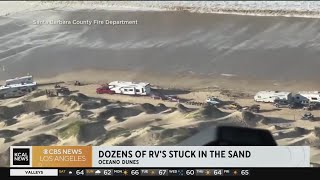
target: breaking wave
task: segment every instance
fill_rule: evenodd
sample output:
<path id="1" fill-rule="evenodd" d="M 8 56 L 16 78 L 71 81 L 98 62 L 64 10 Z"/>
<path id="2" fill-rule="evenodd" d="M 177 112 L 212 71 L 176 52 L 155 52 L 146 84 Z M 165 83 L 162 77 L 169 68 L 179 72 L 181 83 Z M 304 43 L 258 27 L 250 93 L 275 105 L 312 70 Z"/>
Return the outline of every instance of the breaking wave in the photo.
<path id="1" fill-rule="evenodd" d="M 245 15 L 268 16 L 284 16 L 307 17 L 320 17 L 320 2 L 316 1 L 239 1 L 219 1 L 215 2 L 207 1 L 138 1 L 131 2 L 123 1 L 86 1 L 82 2 L 76 1 L 77 2 L 65 1 L 53 1 L 51 2 L 1 2 L 3 9 L 1 8 L 1 15 L 7 15 L 12 13 L 35 10 L 54 9 L 59 9 L 59 8 L 71 10 L 88 9 L 102 9 L 125 10 L 153 10 L 187 11 L 201 13 L 213 13 L 234 14 Z M 16 6 L 18 3 L 23 3 L 23 6 Z"/>

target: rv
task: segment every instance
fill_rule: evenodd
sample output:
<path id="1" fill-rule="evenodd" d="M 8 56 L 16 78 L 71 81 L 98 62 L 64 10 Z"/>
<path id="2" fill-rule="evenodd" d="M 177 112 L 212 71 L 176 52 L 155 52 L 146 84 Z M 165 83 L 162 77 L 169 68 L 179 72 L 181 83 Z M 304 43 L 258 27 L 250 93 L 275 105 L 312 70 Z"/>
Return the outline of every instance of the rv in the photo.
<path id="1" fill-rule="evenodd" d="M 273 91 L 272 91 L 260 91 L 254 96 L 254 100 L 258 102 L 269 102 L 273 103 L 275 99 L 278 99 L 290 101 L 292 100 L 292 93 L 290 92 Z"/>
<path id="2" fill-rule="evenodd" d="M 140 83 L 121 81 L 113 81 L 108 84 L 110 90 L 114 91 L 117 94 L 135 95 L 150 95 L 151 91 L 151 86 L 149 83 L 141 82 Z"/>
<path id="3" fill-rule="evenodd" d="M 5 85 L 1 86 L 0 87 L 0 98 L 6 98 L 19 97 L 24 95 L 30 92 L 35 90 L 37 87 L 37 83 L 33 81 L 33 77 L 29 75 L 28 76 L 13 78 L 15 79 L 9 79 L 5 81 Z"/>
<path id="4" fill-rule="evenodd" d="M 34 83 L 22 84 L 16 84 L 0 86 L 0 98 L 10 98 L 23 96 L 33 91 L 37 88 L 35 81 Z"/>
<path id="5" fill-rule="evenodd" d="M 34 83 L 33 78 L 32 76 L 26 76 L 22 77 L 17 77 L 13 79 L 9 79 L 5 81 L 5 85 L 6 85 L 9 86 L 7 85 L 20 84 L 30 84 Z"/>
<path id="6" fill-rule="evenodd" d="M 318 91 L 300 91 L 302 92 L 298 92 L 294 97 L 296 102 L 301 102 L 305 101 L 312 102 L 320 103 L 320 92 Z"/>

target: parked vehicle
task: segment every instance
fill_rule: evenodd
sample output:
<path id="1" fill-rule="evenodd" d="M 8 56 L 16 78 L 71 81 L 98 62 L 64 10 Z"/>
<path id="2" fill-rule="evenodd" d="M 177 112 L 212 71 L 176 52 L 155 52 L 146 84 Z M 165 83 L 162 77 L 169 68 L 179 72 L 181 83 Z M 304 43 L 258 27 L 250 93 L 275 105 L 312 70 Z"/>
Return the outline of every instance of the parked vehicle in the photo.
<path id="1" fill-rule="evenodd" d="M 18 77 L 11 79 L 6 80 L 5 82 L 5 86 L 7 86 L 17 84 L 22 84 L 20 85 L 27 84 L 31 84 L 36 83 L 33 80 L 33 76 L 29 75 L 28 76 Z"/>
<path id="2" fill-rule="evenodd" d="M 216 106 L 221 104 L 221 102 L 218 98 L 214 97 L 209 97 L 206 99 L 206 103 L 209 105 L 215 105 Z"/>
<path id="3" fill-rule="evenodd" d="M 81 86 L 81 83 L 79 81 L 75 81 L 74 85 L 77 86 Z"/>
<path id="4" fill-rule="evenodd" d="M 299 106 L 299 103 L 293 102 L 286 100 L 277 99 L 275 100 L 273 105 L 278 108 L 287 108 L 291 109 L 300 107 Z"/>
<path id="5" fill-rule="evenodd" d="M 56 90 L 55 88 L 54 90 L 50 89 L 48 90 L 47 88 L 46 91 L 45 90 L 47 97 L 51 97 L 58 96 L 59 95 L 57 91 Z"/>
<path id="6" fill-rule="evenodd" d="M 320 92 L 318 91 L 301 91 L 297 93 L 294 97 L 294 98 L 296 102 L 300 102 L 306 100 L 310 102 L 315 102 L 320 103 Z"/>
<path id="7" fill-rule="evenodd" d="M 70 95 L 71 93 L 69 89 L 65 87 L 59 87 L 61 88 L 56 88 L 57 93 L 63 95 Z"/>
<path id="8" fill-rule="evenodd" d="M 167 98 L 165 96 L 157 93 L 154 93 L 150 94 L 150 97 L 153 99 L 165 100 Z"/>
<path id="9" fill-rule="evenodd" d="M 160 92 L 156 91 L 152 91 L 149 95 L 152 99 L 167 100 L 167 97 L 163 94 Z"/>
<path id="10" fill-rule="evenodd" d="M 172 102 L 179 102 L 180 100 L 177 96 L 173 95 L 166 95 L 166 97 L 165 95 L 166 99 Z"/>
<path id="11" fill-rule="evenodd" d="M 307 112 L 300 118 L 303 120 L 314 120 L 314 115 L 309 112 Z"/>
<path id="12" fill-rule="evenodd" d="M 241 109 L 242 110 L 248 111 L 256 113 L 259 113 L 260 111 L 260 105 L 255 104 L 251 106 L 246 106 Z"/>
<path id="13" fill-rule="evenodd" d="M 97 88 L 96 91 L 97 94 L 114 94 L 116 93 L 108 88 L 110 87 L 104 86 Z"/>
<path id="14" fill-rule="evenodd" d="M 46 94 L 48 97 L 61 96 L 67 96 L 71 94 L 70 90 L 68 88 L 64 87 L 58 87 L 60 88 L 50 89 L 46 89 Z"/>
<path id="15" fill-rule="evenodd" d="M 34 82 L 35 83 L 23 84 L 14 84 L 2 86 L 0 86 L 0 98 L 7 98 L 20 97 L 25 95 L 33 91 L 37 88 L 37 84 Z"/>
<path id="16" fill-rule="evenodd" d="M 18 77 L 11 79 L 6 80 L 4 85 L 2 86 L 0 86 L 0 98 L 7 98 L 20 97 L 25 95 L 37 89 L 37 83 L 33 81 L 33 77 L 29 75 L 28 76 L 20 77 Z"/>
<path id="17" fill-rule="evenodd" d="M 307 110 L 310 111 L 315 110 L 319 107 L 319 103 L 315 102 L 310 102 L 303 105 L 303 110 Z"/>
<path id="18" fill-rule="evenodd" d="M 254 100 L 257 102 L 264 102 L 269 103 L 267 102 L 273 103 L 276 99 L 287 100 L 291 100 L 292 98 L 292 93 L 290 92 L 273 91 L 272 91 L 260 91 L 254 96 Z"/>
<path id="19" fill-rule="evenodd" d="M 151 86 L 149 83 L 141 82 L 140 83 L 121 81 L 112 81 L 114 82 L 110 82 L 108 85 L 110 89 L 111 90 L 118 94 L 135 95 L 150 95 L 151 93 Z"/>
<path id="20" fill-rule="evenodd" d="M 153 99 L 161 99 L 162 100 L 161 96 L 156 94 L 152 94 L 149 96 Z"/>

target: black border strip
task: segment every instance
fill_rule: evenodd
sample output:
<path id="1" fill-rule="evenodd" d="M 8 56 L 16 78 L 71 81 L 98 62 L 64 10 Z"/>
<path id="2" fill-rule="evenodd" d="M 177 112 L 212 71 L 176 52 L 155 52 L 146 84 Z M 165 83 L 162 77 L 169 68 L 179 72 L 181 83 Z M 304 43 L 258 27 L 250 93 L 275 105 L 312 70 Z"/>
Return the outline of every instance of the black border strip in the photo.
<path id="1" fill-rule="evenodd" d="M 181 170 L 185 172 L 187 171 L 185 170 L 206 169 L 217 169 L 215 170 L 227 169 L 231 171 L 235 171 L 240 172 L 236 175 L 222 175 L 225 176 L 238 176 L 236 177 L 243 176 L 251 176 L 255 177 L 270 176 L 306 176 L 304 177 L 311 176 L 320 177 L 320 168 L 245 168 L 241 167 L 237 168 L 236 167 L 228 168 L 229 167 L 223 168 L 225 167 L 211 168 L 205 167 L 201 168 L 195 167 L 197 168 L 174 168 L 170 167 L 166 168 L 153 167 L 147 168 L 104 168 L 98 167 L 96 168 L 0 168 L 0 176 L 3 177 L 13 178 L 17 178 L 19 176 L 14 176 L 10 177 L 10 169 L 51 169 L 65 170 L 67 171 L 72 170 L 75 172 L 76 170 L 95 169 L 104 169 L 123 170 L 127 170 L 129 173 L 131 170 L 150 169 L 160 169 Z M 51 176 L 28 176 L 27 178 L 29 177 L 33 178 L 38 177 L 55 178 Z M 82 175 L 82 177 L 102 177 L 106 178 L 108 176 L 88 176 Z M 167 174 L 169 175 L 167 176 L 182 176 L 186 177 L 187 175 L 186 174 L 182 175 Z M 81 177 L 81 174 L 80 176 L 72 175 L 74 176 L 62 175 L 60 176 L 76 177 Z M 241 174 L 242 169 L 243 170 L 250 173 L 245 174 Z M 113 175 L 116 176 L 133 176 L 129 174 L 127 175 Z M 222 176 L 220 175 L 209 175 L 209 177 L 218 176 Z M 151 177 L 149 176 L 144 176 L 147 177 Z M 25 177 L 22 178 L 26 178 L 26 176 Z M 57 177 L 59 176 L 54 176 Z"/>

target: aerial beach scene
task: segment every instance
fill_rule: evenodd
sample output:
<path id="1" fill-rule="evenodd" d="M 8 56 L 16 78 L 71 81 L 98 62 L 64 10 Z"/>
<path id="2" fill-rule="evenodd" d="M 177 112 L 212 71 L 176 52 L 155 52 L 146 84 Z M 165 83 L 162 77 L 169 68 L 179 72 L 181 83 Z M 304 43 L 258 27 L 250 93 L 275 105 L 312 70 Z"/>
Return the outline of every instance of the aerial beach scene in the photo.
<path id="1" fill-rule="evenodd" d="M 0 147 L 0 166 L 9 166 L 9 156 L 9 146 L 66 145 L 119 146 L 160 146 L 176 145 L 185 139 L 211 126 L 224 125 L 266 129 L 271 132 L 278 145 L 289 146 L 311 146 L 311 166 L 320 166 L 320 107 L 319 60 L 320 37 L 319 32 L 320 2 L 290 2 L 282 1 L 268 2 L 194 1 L 190 2 L 180 1 L 168 2 L 164 1 L 132 2 L 121 1 L 97 2 L 93 1 L 75 2 L 42 1 L 28 2 L 20 1 L 10 2 L 2 1 L 0 5 L 0 85 Z M 121 91 L 121 87 L 133 87 Z M 308 114 L 313 114 L 310 120 Z"/>

